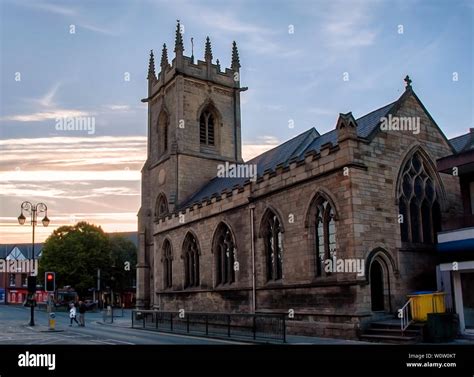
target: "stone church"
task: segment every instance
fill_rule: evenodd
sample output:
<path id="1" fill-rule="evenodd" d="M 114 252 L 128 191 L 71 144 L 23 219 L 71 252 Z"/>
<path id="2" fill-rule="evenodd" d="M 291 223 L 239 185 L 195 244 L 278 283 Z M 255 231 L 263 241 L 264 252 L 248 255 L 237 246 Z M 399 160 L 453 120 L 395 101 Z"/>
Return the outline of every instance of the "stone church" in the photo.
<path id="1" fill-rule="evenodd" d="M 150 56 L 148 72 L 148 96 L 142 101 L 148 104 L 148 155 L 142 170 L 142 203 L 138 214 L 139 252 L 137 271 L 137 307 L 174 311 L 287 313 L 292 310 L 295 317 L 287 323 L 288 332 L 321 336 L 355 338 L 359 329 L 382 313 L 395 313 L 403 306 L 410 291 L 436 289 L 436 233 L 444 223 L 461 210 L 458 177 L 437 172 L 436 160 L 454 153 L 454 149 L 415 93 L 409 78 L 405 78 L 405 90 L 399 98 L 357 119 L 350 113 L 340 115 L 333 129 L 323 135 L 313 128 L 244 163 L 241 154 L 240 92 L 246 90 L 240 83 L 240 62 L 236 42 L 232 47 L 231 67 L 223 69 L 213 58 L 210 39 L 206 39 L 204 61 L 184 55 L 183 38 L 178 21 L 173 58 L 170 65 L 166 44 L 162 50 L 160 72 L 156 75 L 153 51 Z M 257 167 L 253 176 L 218 176 L 218 170 L 226 165 L 228 171 L 245 165 Z"/>

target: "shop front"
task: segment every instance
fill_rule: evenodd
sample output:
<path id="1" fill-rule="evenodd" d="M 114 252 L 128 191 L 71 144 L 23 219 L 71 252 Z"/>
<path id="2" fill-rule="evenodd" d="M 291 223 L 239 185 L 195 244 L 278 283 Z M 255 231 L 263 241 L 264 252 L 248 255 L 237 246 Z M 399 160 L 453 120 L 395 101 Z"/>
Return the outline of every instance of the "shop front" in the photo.
<path id="1" fill-rule="evenodd" d="M 438 283 L 439 287 L 451 293 L 454 310 L 458 314 L 461 334 L 470 335 L 474 335 L 474 233 L 474 227 L 472 228 L 466 228 L 453 231 L 443 232 L 438 234 L 438 250 L 441 262 L 438 269 Z"/>

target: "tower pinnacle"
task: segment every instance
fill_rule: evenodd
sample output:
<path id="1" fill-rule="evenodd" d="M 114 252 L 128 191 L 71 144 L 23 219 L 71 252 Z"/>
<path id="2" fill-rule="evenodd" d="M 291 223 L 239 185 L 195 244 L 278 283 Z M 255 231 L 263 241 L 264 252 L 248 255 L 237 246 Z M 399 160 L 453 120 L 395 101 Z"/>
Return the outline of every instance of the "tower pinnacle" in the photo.
<path id="1" fill-rule="evenodd" d="M 234 41 L 233 40 L 232 55 L 231 63 L 231 67 L 234 71 L 238 71 L 239 70 L 241 66 L 240 64 L 239 55 L 236 42 Z"/>
<path id="2" fill-rule="evenodd" d="M 211 44 L 210 40 L 209 35 L 206 39 L 205 50 L 205 61 L 208 62 L 212 62 L 212 57 L 213 59 L 212 52 Z"/>
<path id="3" fill-rule="evenodd" d="M 163 72 L 163 68 L 167 67 L 169 63 L 168 62 L 168 56 L 166 44 L 163 44 L 162 54 L 161 59 L 161 67 Z"/>
<path id="4" fill-rule="evenodd" d="M 181 29 L 180 20 L 177 20 L 176 34 L 175 41 L 175 47 L 174 51 L 176 54 L 181 53 L 181 55 L 184 50 L 183 40 L 182 38 Z"/>
<path id="5" fill-rule="evenodd" d="M 154 57 L 153 50 L 151 50 L 150 53 L 149 63 L 147 79 L 150 80 L 156 80 L 155 67 L 154 61 Z"/>

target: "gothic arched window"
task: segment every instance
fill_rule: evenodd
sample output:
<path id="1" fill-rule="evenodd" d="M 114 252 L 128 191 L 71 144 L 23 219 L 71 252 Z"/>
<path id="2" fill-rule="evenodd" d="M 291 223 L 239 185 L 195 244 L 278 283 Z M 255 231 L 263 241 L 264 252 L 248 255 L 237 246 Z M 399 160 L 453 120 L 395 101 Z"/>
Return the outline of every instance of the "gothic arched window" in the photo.
<path id="1" fill-rule="evenodd" d="M 200 121 L 200 144 L 211 146 L 215 146 L 215 135 L 216 117 L 214 112 L 208 107 L 201 112 L 199 123 Z"/>
<path id="2" fill-rule="evenodd" d="M 158 123 L 158 155 L 160 156 L 168 151 L 169 118 L 165 111 L 162 111 L 159 116 Z"/>
<path id="3" fill-rule="evenodd" d="M 221 223 L 218 227 L 216 232 L 213 250 L 216 258 L 216 285 L 223 284 L 232 284 L 235 280 L 235 269 L 234 271 L 235 254 L 236 248 L 234 238 L 227 224 Z"/>
<path id="4" fill-rule="evenodd" d="M 190 233 L 188 233 L 185 239 L 183 246 L 184 272 L 184 288 L 194 287 L 198 287 L 200 283 L 199 274 L 199 251 L 197 241 L 195 237 Z"/>
<path id="5" fill-rule="evenodd" d="M 438 203 L 436 182 L 431 175 L 425 160 L 419 152 L 415 152 L 404 166 L 398 189 L 398 197 L 400 220 L 401 237 L 403 242 L 431 244 L 436 241 L 436 232 L 440 230 L 441 217 L 439 203 Z"/>
<path id="6" fill-rule="evenodd" d="M 263 219 L 262 224 L 262 234 L 264 242 L 266 265 L 266 275 L 267 281 L 278 280 L 282 279 L 283 252 L 282 235 L 282 231 L 279 219 L 274 212 L 268 210 Z"/>
<path id="7" fill-rule="evenodd" d="M 167 240 L 166 239 L 163 245 L 163 255 L 162 259 L 163 265 L 163 279 L 164 287 L 165 289 L 173 287 L 172 286 L 172 254 L 171 243 Z"/>
<path id="8" fill-rule="evenodd" d="M 316 253 L 316 275 L 321 277 L 323 270 L 323 261 L 326 259 L 330 259 L 336 250 L 336 232 L 334 216 L 334 211 L 330 203 L 322 197 L 319 197 L 315 203 L 316 208 L 314 225 Z"/>
<path id="9" fill-rule="evenodd" d="M 160 194 L 157 199 L 156 201 L 155 214 L 155 218 L 157 219 L 167 214 L 168 214 L 168 203 L 166 198 L 164 194 Z"/>

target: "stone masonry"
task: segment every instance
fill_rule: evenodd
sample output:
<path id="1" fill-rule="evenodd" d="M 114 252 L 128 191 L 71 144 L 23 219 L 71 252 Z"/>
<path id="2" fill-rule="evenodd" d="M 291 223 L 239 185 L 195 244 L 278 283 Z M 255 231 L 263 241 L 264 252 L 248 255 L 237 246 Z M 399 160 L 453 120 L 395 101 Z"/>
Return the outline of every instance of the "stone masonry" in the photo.
<path id="1" fill-rule="evenodd" d="M 351 114 L 341 114 L 337 126 L 337 143 L 325 143 L 317 150 L 308 151 L 303 157 L 278 166 L 261 174 L 255 182 L 250 180 L 198 202 L 187 203 L 188 199 L 216 175 L 217 164 L 225 162 L 241 162 L 240 115 L 240 83 L 237 79 L 240 65 L 235 44 L 231 68 L 221 72 L 207 52 L 205 61 L 196 62 L 184 55 L 178 23 L 175 51 L 176 56 L 171 65 L 162 61 L 162 70 L 156 78 L 154 68 L 149 72 L 148 111 L 149 132 L 148 157 L 142 171 L 142 205 L 138 215 L 139 245 L 137 306 L 169 311 L 250 312 L 288 313 L 291 308 L 296 315 L 288 321 L 288 332 L 321 336 L 354 338 L 367 323 L 379 314 L 371 310 L 371 285 L 369 269 L 375 259 L 383 266 L 384 313 L 395 313 L 404 303 L 409 292 L 416 290 L 436 289 L 434 245 L 409 244 L 401 240 L 397 195 L 401 171 L 407 160 L 416 152 L 425 157 L 426 166 L 432 166 L 432 178 L 436 183 L 443 221 L 447 221 L 461 211 L 458 177 L 437 174 L 434 164 L 437 159 L 452 154 L 452 147 L 414 92 L 410 82 L 389 113 L 394 117 L 419 117 L 420 132 L 375 129 L 368 138 L 358 136 L 356 123 Z M 312 211 L 315 201 L 322 194 L 335 209 L 336 257 L 362 259 L 366 270 L 363 276 L 349 272 L 315 275 L 316 245 Z M 225 223 L 232 231 L 239 267 L 233 284 L 216 285 L 216 266 L 213 248 L 214 233 L 220 223 Z M 266 282 L 265 248 L 262 233 L 262 218 L 269 209 L 280 219 L 282 236 L 282 280 Z M 195 236 L 199 249 L 200 283 L 198 287 L 184 288 L 183 240 L 189 231 Z M 199 117 L 202 110 L 210 104 L 217 112 L 216 146 L 211 150 L 203 149 L 199 142 Z M 160 136 L 156 126 L 162 110 L 169 116 L 169 151 L 160 156 L 156 153 Z M 165 289 L 163 277 L 163 244 L 166 239 L 171 243 L 173 286 Z M 164 216 L 156 216 L 156 199 L 162 192 L 167 197 L 169 210 Z M 252 265 L 255 265 L 255 288 L 252 284 Z M 256 308 L 252 305 L 254 289 Z"/>

